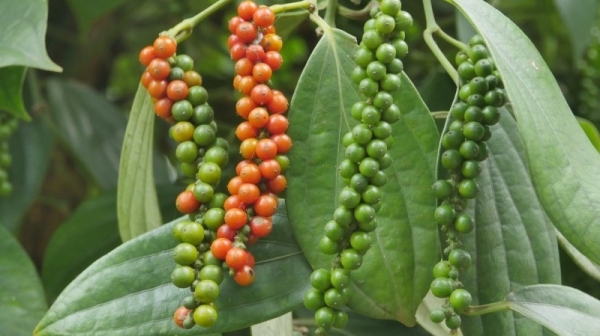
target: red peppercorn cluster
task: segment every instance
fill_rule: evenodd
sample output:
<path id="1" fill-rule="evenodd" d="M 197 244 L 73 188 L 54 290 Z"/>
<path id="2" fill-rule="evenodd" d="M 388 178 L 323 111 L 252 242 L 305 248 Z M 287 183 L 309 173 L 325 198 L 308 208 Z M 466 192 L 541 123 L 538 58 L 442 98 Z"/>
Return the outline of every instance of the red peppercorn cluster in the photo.
<path id="1" fill-rule="evenodd" d="M 195 71 L 193 71 L 193 62 L 189 56 L 185 55 L 181 55 L 174 57 L 177 47 L 175 40 L 168 36 L 159 36 L 154 42 L 152 46 L 146 46 L 140 51 L 139 59 L 142 64 L 147 67 L 141 78 L 141 83 L 148 91 L 154 104 L 155 113 L 160 117 L 173 122 L 172 114 L 174 107 L 184 111 L 188 104 L 178 102 L 183 101 L 188 97 L 189 89 L 195 86 L 201 86 L 202 82 L 201 76 Z"/>
<path id="2" fill-rule="evenodd" d="M 225 261 L 237 283 L 244 286 L 249 285 L 254 281 L 254 259 L 245 247 L 270 234 L 272 227 L 272 217 L 275 213 L 278 205 L 278 194 L 284 191 L 287 185 L 287 179 L 282 174 L 290 164 L 286 154 L 290 149 L 293 141 L 285 133 L 288 127 L 288 119 L 283 115 L 288 109 L 288 99 L 279 91 L 270 89 L 270 81 L 273 71 L 279 69 L 282 63 L 282 58 L 279 52 L 282 46 L 282 40 L 277 34 L 274 26 L 275 16 L 269 7 L 259 6 L 252 1 L 244 1 L 238 6 L 237 15 L 229 21 L 229 29 L 232 33 L 228 40 L 231 56 L 235 63 L 236 75 L 232 86 L 243 95 L 236 104 L 236 113 L 245 120 L 236 128 L 236 136 L 241 141 L 240 152 L 244 159 L 236 167 L 236 176 L 229 181 L 227 188 L 230 194 L 224 204 L 225 213 L 224 222 L 217 231 L 217 239 L 211 244 L 211 250 L 214 256 Z"/>

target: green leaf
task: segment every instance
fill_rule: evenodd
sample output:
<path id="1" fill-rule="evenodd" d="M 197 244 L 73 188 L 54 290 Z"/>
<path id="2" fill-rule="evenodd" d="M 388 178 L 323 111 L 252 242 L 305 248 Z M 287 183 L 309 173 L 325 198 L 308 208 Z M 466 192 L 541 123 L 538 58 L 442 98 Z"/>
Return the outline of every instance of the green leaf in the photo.
<path id="1" fill-rule="evenodd" d="M 77 0 L 66 0 L 73 13 L 78 25 L 82 38 L 86 38 L 93 24 L 99 19 L 127 2 L 126 0 L 109 0 L 99 1 Z"/>
<path id="2" fill-rule="evenodd" d="M 579 250 L 594 262 L 600 263 L 600 219 L 595 208 L 595 204 L 600 204 L 600 175 L 597 170 L 600 165 L 600 156 L 585 135 L 569 108 L 550 70 L 531 42 L 516 25 L 487 3 L 477 0 L 453 0 L 484 38 L 500 72 L 513 108 L 525 147 L 529 169 L 538 195 L 552 222 L 563 235 Z"/>
<path id="3" fill-rule="evenodd" d="M 155 116 L 150 98 L 145 88 L 140 84 L 134 100 L 129 120 L 126 128 L 119 168 L 117 196 L 117 210 L 119 229 L 122 240 L 126 241 L 160 226 L 162 222 L 158 208 L 158 203 L 153 176 L 152 153 L 153 136 Z"/>
<path id="4" fill-rule="evenodd" d="M 555 5 L 568 31 L 571 41 L 573 49 L 574 60 L 577 60 L 581 58 L 592 36 L 591 31 L 595 25 L 598 12 L 598 7 L 600 3 L 596 0 L 581 0 L 577 1 L 565 0 L 554 0 Z"/>
<path id="5" fill-rule="evenodd" d="M 144 234 L 125 243 L 93 264 L 76 278 L 60 295 L 37 327 L 34 335 L 39 336 L 74 334 L 99 336 L 160 335 L 195 335 L 236 330 L 276 317 L 290 311 L 302 302 L 303 295 L 310 285 L 308 281 L 310 270 L 294 238 L 288 223 L 282 199 L 279 211 L 273 218 L 273 231 L 269 237 L 261 240 L 250 248 L 256 259 L 256 281 L 249 287 L 240 287 L 228 276 L 221 286 L 221 294 L 216 303 L 220 311 L 217 325 L 208 329 L 197 327 L 191 330 L 182 330 L 175 326 L 172 320 L 173 313 L 180 303 L 191 292 L 177 288 L 170 283 L 170 274 L 175 265 L 172 259 L 172 249 L 177 244 L 171 233 L 173 225 L 184 217 Z"/>
<path id="6" fill-rule="evenodd" d="M 24 82 L 26 71 L 26 67 L 12 66 L 0 68 L 0 110 L 6 111 L 19 118 L 28 121 L 32 120 L 27 112 L 24 105 L 22 95 L 22 87 Z"/>
<path id="7" fill-rule="evenodd" d="M 0 314 L 1 334 L 15 336 L 30 335 L 36 324 L 47 310 L 44 294 L 38 275 L 32 262 L 17 240 L 4 228 L 0 226 L 0 275 Z"/>
<path id="8" fill-rule="evenodd" d="M 9 149 L 12 159 L 12 163 L 8 170 L 9 179 L 14 187 L 12 194 L 0 201 L 0 225 L 14 233 L 18 232 L 22 218 L 38 195 L 44 181 L 54 140 L 53 134 L 41 118 L 35 118 L 31 123 L 21 123 L 9 141 Z"/>
<path id="9" fill-rule="evenodd" d="M 536 285 L 522 288 L 510 293 L 506 298 L 509 308 L 522 314 L 529 318 L 534 320 L 559 335 L 569 336 L 584 335 L 594 335 L 600 328 L 600 301 L 579 290 L 570 287 L 553 285 Z"/>
<path id="10" fill-rule="evenodd" d="M 292 313 L 290 312 L 278 317 L 252 326 L 251 331 L 252 335 L 259 336 L 292 336 L 293 334 Z"/>
<path id="11" fill-rule="evenodd" d="M 3 33 L 0 37 L 0 68 L 6 66 L 17 65 L 36 68 L 51 71 L 61 72 L 62 68 L 56 64 L 48 57 L 45 46 L 45 38 L 47 23 L 48 5 L 46 0 L 5 0 L 0 15 L 0 29 Z"/>
<path id="12" fill-rule="evenodd" d="M 56 132 L 85 166 L 103 190 L 112 190 L 116 188 L 119 171 L 119 161 L 127 120 L 119 108 L 110 102 L 101 94 L 88 86 L 72 81 L 68 81 L 57 78 L 48 79 L 48 97 L 50 105 L 51 119 Z M 168 177 L 166 161 L 160 162 L 161 156 L 156 155 L 153 164 L 157 171 L 155 178 L 158 184 L 172 183 Z"/>
<path id="13" fill-rule="evenodd" d="M 437 150 L 438 132 L 429 112 L 408 77 L 403 76 L 403 89 L 394 98 L 401 108 L 402 118 L 393 128 L 396 145 L 389 150 L 394 158 L 394 165 L 388 171 L 389 180 L 384 189 L 383 205 L 377 217 L 378 229 L 372 234 L 373 246 L 366 255 L 362 267 L 353 273 L 354 291 L 349 306 L 358 312 L 372 317 L 397 320 L 409 326 L 416 324 L 414 314 L 427 291 L 432 277 L 430 269 L 439 257 L 439 244 L 436 226 L 431 215 L 435 206 L 430 187 L 434 180 L 434 169 Z M 294 148 L 289 154 L 291 165 L 288 174 L 289 187 L 287 191 L 288 209 L 295 233 L 304 252 L 313 267 L 329 267 L 332 257 L 322 254 L 318 247 L 325 223 L 330 220 L 337 205 L 337 195 L 343 186 L 336 169 L 337 164 L 345 158 L 341 138 L 355 123 L 350 115 L 351 105 L 360 99 L 357 89 L 349 77 L 354 65 L 352 56 L 357 46 L 355 40 L 348 34 L 335 29 L 327 32 L 315 48 L 300 78 L 291 103 L 289 135 L 294 139 Z"/>
<path id="14" fill-rule="evenodd" d="M 556 231 L 557 239 L 560 245 L 565 252 L 569 255 L 576 265 L 577 265 L 588 275 L 597 281 L 600 281 L 600 265 L 595 263 L 590 260 L 580 252 L 557 230 Z"/>
<path id="15" fill-rule="evenodd" d="M 473 304 L 484 304 L 501 301 L 506 294 L 523 286 L 545 283 L 560 284 L 560 263 L 554 229 L 537 197 L 527 170 L 524 146 L 513 118 L 505 109 L 501 109 L 501 122 L 491 127 L 492 137 L 488 140 L 489 158 L 481 164 L 482 171 L 477 180 L 480 190 L 474 202 L 470 202 L 467 213 L 471 214 L 476 224 L 474 232 L 461 237 L 464 247 L 473 257 L 473 265 L 468 270 L 460 272 L 460 280 L 473 297 Z M 467 335 L 541 335 L 543 331 L 540 325 L 507 311 L 505 312 L 463 318 L 462 331 Z"/>
<path id="16" fill-rule="evenodd" d="M 61 224 L 57 231 L 53 234 L 44 254 L 42 269 L 42 279 L 48 300 L 52 302 L 75 277 L 95 261 L 121 244 L 117 225 L 116 202 L 116 192 L 112 191 L 87 200 L 80 205 L 67 221 Z M 180 191 L 180 187 L 176 186 L 159 188 L 159 199 L 163 217 L 168 218 L 174 217 L 174 205 L 173 200 Z"/>
<path id="17" fill-rule="evenodd" d="M 586 135 L 590 141 L 594 146 L 596 150 L 600 152 L 600 133 L 594 124 L 588 120 L 583 118 L 577 117 L 577 119 L 580 125 L 584 131 Z"/>
<path id="18" fill-rule="evenodd" d="M 97 92 L 82 84 L 72 81 L 68 81 L 57 78 L 50 78 L 48 82 L 48 98 L 50 106 L 50 116 L 57 133 L 61 138 L 77 156 L 88 170 L 102 189 L 107 190 L 114 189 L 117 184 L 119 153 L 123 137 L 126 120 L 122 113 Z"/>

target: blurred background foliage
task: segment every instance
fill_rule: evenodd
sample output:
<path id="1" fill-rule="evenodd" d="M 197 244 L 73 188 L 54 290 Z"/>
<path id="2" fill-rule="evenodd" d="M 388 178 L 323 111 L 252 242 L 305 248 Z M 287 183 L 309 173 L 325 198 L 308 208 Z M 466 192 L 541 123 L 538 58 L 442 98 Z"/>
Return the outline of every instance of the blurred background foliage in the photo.
<path id="1" fill-rule="evenodd" d="M 138 50 L 152 42 L 158 33 L 199 12 L 215 1 L 169 0 L 142 1 L 138 0 L 51 0 L 49 4 L 48 27 L 46 40 L 49 56 L 65 70 L 62 74 L 29 69 L 23 90 L 26 107 L 34 120 L 30 123 L 22 123 L 10 143 L 13 160 L 9 173 L 16 189 L 11 196 L 0 201 L 0 221 L 19 239 L 42 276 L 49 304 L 77 274 L 96 259 L 120 244 L 116 223 L 115 196 L 120 151 L 128 114 L 143 68 L 138 61 Z M 489 1 L 518 24 L 536 45 L 555 75 L 574 113 L 600 126 L 600 24 L 596 0 L 586 0 L 589 6 L 578 12 L 560 0 L 494 0 Z M 228 36 L 227 21 L 235 12 L 235 1 L 197 26 L 190 38 L 179 47 L 178 52 L 191 55 L 207 89 L 219 124 L 221 136 L 234 140 L 233 131 L 239 120 L 233 111 L 236 97 L 232 89 L 233 63 L 229 57 L 226 41 Z M 411 49 L 404 69 L 416 85 L 431 111 L 446 111 L 454 98 L 455 87 L 426 46 L 422 37 L 425 22 L 421 1 L 404 1 L 403 9 L 413 14 L 416 23 L 406 37 Z M 303 16 L 284 15 L 275 23 L 284 40 L 284 66 L 273 78 L 274 85 L 290 97 L 305 62 L 318 40 L 314 25 Z M 165 222 L 177 217 L 173 204 L 174 197 L 183 184 L 176 169 L 170 163 L 175 146 L 168 136 L 169 125 L 159 120 L 155 132 L 156 151 L 154 167 Z M 595 281 L 585 275 L 562 253 L 563 284 L 579 288 L 600 299 L 600 289 Z M 465 24 L 450 5 L 438 0 L 434 4 L 439 25 L 450 35 L 459 35 Z M 359 37 L 363 22 L 338 16 L 337 27 Z M 358 10 L 363 7 L 348 0 L 339 0 L 347 9 Z M 449 59 L 454 59 L 455 50 L 440 41 Z M 259 1 L 266 4 L 281 3 L 286 1 Z"/>

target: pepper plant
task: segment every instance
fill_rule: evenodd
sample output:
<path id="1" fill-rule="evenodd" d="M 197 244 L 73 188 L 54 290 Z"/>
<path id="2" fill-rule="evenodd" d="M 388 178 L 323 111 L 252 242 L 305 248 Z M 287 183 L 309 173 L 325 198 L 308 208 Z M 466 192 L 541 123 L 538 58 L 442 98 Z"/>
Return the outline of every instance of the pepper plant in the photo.
<path id="1" fill-rule="evenodd" d="M 594 290 L 583 291 L 562 283 L 561 266 L 576 264 L 592 279 L 599 280 L 600 202 L 600 140 L 593 115 L 597 43 L 582 38 L 599 27 L 595 17 L 599 5 L 591 0 L 583 6 L 547 1 L 555 11 L 547 20 L 567 28 L 558 39 L 570 41 L 571 53 L 560 50 L 555 57 L 580 61 L 582 88 L 579 97 L 560 87 L 553 73 L 564 74 L 565 69 L 550 66 L 548 41 L 543 55 L 516 23 L 498 9 L 508 9 L 506 1 L 450 0 L 444 2 L 387 0 L 213 1 L 190 7 L 168 7 L 181 22 L 160 22 L 136 44 L 135 63 L 115 60 L 114 78 L 131 96 L 120 96 L 131 111 L 126 119 L 108 99 L 86 86 L 32 70 L 62 71 L 47 55 L 44 41 L 49 6 L 45 1 L 9 1 L 1 15 L 7 32 L 0 40 L 0 84 L 0 205 L 3 282 L 0 324 L 10 335 L 348 335 L 593 335 L 600 327 L 600 303 Z M 87 192 L 93 194 L 54 234 L 43 259 L 41 283 L 32 262 L 12 234 L 18 232 L 19 218 L 39 192 L 44 177 L 30 168 L 44 171 L 51 161 L 47 153 L 55 135 L 78 159 L 78 165 L 94 182 Z M 122 0 L 95 8 L 69 1 L 83 33 L 98 34 L 90 22 L 133 5 Z M 136 8 L 129 24 L 146 14 Z M 126 76 L 123 68 L 133 75 L 134 81 L 118 81 Z M 211 45 L 210 54 L 196 52 Z"/>

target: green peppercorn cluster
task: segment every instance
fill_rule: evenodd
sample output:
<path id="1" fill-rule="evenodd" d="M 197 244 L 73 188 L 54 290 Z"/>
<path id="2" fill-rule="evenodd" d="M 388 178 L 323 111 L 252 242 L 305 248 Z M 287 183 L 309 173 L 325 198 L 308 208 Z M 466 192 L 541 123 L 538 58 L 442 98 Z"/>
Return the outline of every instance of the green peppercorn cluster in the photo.
<path id="1" fill-rule="evenodd" d="M 16 130 L 18 126 L 18 119 L 10 113 L 0 111 L 0 197 L 5 197 L 11 194 L 13 189 L 12 185 L 9 180 L 8 171 L 7 171 L 12 162 L 11 156 L 9 152 L 9 146 L 8 141 L 10 137 Z"/>
<path id="2" fill-rule="evenodd" d="M 393 160 L 387 150 L 393 145 L 391 124 L 397 122 L 401 116 L 399 108 L 394 102 L 392 94 L 400 89 L 403 66 L 401 59 L 408 54 L 408 46 L 404 39 L 406 30 L 412 25 L 413 20 L 410 14 L 401 10 L 401 0 L 382 0 L 371 12 L 371 18 L 365 24 L 361 43 L 355 55 L 356 66 L 351 75 L 353 82 L 357 85 L 363 99 L 352 106 L 351 113 L 353 118 L 359 122 L 351 131 L 345 134 L 342 141 L 345 148 L 346 159 L 339 164 L 339 173 L 346 186 L 341 191 L 338 196 L 339 207 L 333 212 L 333 219 L 325 224 L 324 235 L 320 241 L 319 246 L 322 252 L 329 255 L 336 255 L 331 269 L 316 269 L 311 276 L 312 288 L 305 294 L 304 303 L 309 309 L 316 310 L 315 319 L 318 326 L 316 335 L 325 335 L 333 328 L 344 328 L 348 321 L 348 315 L 342 310 L 350 298 L 351 271 L 358 269 L 362 264 L 364 255 L 372 245 L 370 233 L 378 227 L 375 217 L 381 207 L 382 189 L 388 178 L 383 170 L 391 166 Z"/>
<path id="3" fill-rule="evenodd" d="M 506 97 L 499 74 L 481 37 L 476 35 L 470 40 L 468 52 L 459 52 L 456 57 L 461 84 L 459 91 L 459 101 L 452 106 L 450 112 L 453 120 L 441 140 L 442 149 L 441 164 L 448 172 L 449 178 L 436 181 L 432 187 L 434 194 L 441 202 L 434 212 L 434 217 L 441 230 L 446 233 L 448 246 L 444 250 L 445 259 L 436 264 L 433 269 L 434 279 L 430 287 L 432 294 L 437 297 L 447 299 L 446 304 L 441 308 L 432 309 L 430 317 L 433 322 L 440 323 L 444 321 L 449 329 L 458 329 L 461 324 L 460 313 L 472 303 L 472 297 L 459 280 L 460 271 L 467 270 L 471 265 L 471 255 L 461 248 L 460 235 L 470 233 L 476 227 L 473 218 L 464 211 L 468 200 L 475 198 L 478 192 L 477 178 L 481 171 L 481 164 L 488 156 L 488 150 L 485 143 L 491 136 L 490 126 L 498 123 L 500 115 L 498 109 L 506 103 Z"/>
<path id="4" fill-rule="evenodd" d="M 171 137 L 178 143 L 175 154 L 181 165 L 181 169 L 185 177 L 196 180 L 177 197 L 176 204 L 179 211 L 188 215 L 189 219 L 177 223 L 173 229 L 173 234 L 179 243 L 173 250 L 173 258 L 177 265 L 171 275 L 172 283 L 179 288 L 189 288 L 191 294 L 183 299 L 181 305 L 189 310 L 182 323 L 183 328 L 191 328 L 197 325 L 208 327 L 214 325 L 217 319 L 217 310 L 214 303 L 219 294 L 219 287 L 224 277 L 223 262 L 215 257 L 210 250 L 211 243 L 216 237 L 216 231 L 223 222 L 224 211 L 223 205 L 228 195 L 215 191 L 221 179 L 222 169 L 228 164 L 228 142 L 224 139 L 216 136 L 217 128 L 212 107 L 208 103 L 208 94 L 205 88 L 200 85 L 195 85 L 190 87 L 186 98 L 174 102 L 170 112 L 175 123 L 170 130 Z M 193 61 L 188 55 L 177 55 L 168 80 L 182 80 L 185 73 L 193 70 Z"/>

